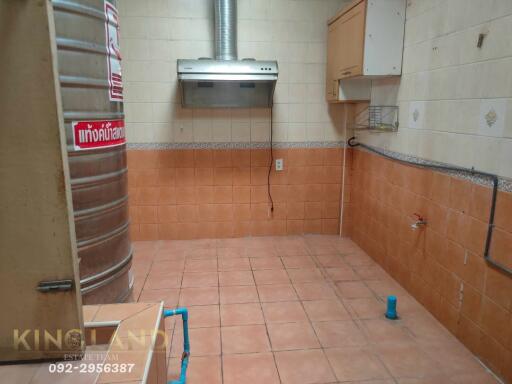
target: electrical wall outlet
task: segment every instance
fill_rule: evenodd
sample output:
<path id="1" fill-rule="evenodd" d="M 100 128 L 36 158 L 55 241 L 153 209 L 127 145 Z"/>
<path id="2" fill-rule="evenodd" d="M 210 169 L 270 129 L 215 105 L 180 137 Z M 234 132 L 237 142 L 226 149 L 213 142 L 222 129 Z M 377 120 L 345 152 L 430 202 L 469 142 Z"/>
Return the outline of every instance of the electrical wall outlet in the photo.
<path id="1" fill-rule="evenodd" d="M 282 171 L 284 168 L 284 164 L 283 159 L 276 159 L 275 162 L 275 167 L 276 171 Z"/>

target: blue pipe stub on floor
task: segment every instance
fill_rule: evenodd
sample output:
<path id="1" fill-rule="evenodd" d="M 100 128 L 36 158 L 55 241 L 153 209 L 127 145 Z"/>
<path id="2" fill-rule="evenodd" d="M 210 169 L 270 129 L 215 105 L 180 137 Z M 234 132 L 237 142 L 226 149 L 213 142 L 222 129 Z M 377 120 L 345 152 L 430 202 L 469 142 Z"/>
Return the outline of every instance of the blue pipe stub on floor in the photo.
<path id="1" fill-rule="evenodd" d="M 388 296 L 387 301 L 387 309 L 385 314 L 386 318 L 393 320 L 397 319 L 398 317 L 396 309 L 397 304 L 397 300 L 396 296 Z"/>

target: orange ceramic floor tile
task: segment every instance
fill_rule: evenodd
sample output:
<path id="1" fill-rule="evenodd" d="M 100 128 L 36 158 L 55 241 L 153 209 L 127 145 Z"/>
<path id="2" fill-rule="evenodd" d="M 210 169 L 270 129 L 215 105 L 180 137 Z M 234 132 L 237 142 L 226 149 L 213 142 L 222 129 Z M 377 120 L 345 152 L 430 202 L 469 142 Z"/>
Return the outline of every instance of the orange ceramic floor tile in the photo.
<path id="1" fill-rule="evenodd" d="M 318 350 L 304 350 L 276 352 L 275 357 L 280 377 L 283 384 L 296 384 L 319 383 L 330 383 L 336 380 L 333 372 L 323 351 Z"/>
<path id="2" fill-rule="evenodd" d="M 217 259 L 187 259 L 185 263 L 185 272 L 216 272 L 218 267 L 217 266 Z"/>
<path id="3" fill-rule="evenodd" d="M 393 343 L 383 344 L 375 346 L 374 349 L 380 359 L 395 378 L 407 377 L 410 378 L 423 378 L 437 374 L 441 371 L 441 367 L 435 360 L 430 357 L 417 345 L 413 343 L 405 343 L 395 342 Z"/>
<path id="4" fill-rule="evenodd" d="M 305 312 L 302 305 L 299 301 L 292 301 L 288 302 L 282 302 L 262 303 L 262 306 L 266 322 L 269 323 L 300 322 L 308 320 Z"/>
<path id="5" fill-rule="evenodd" d="M 223 356 L 223 364 L 224 384 L 258 383 L 279 384 L 280 382 L 278 373 L 272 353 L 253 353 L 255 354 L 232 355 Z"/>
<path id="6" fill-rule="evenodd" d="M 190 359 L 189 365 L 187 371 L 187 383 L 192 384 L 202 384 L 206 383 L 211 384 L 222 384 L 221 360 L 220 356 L 196 356 L 192 359 Z M 181 358 L 170 358 L 168 366 L 168 375 L 167 380 L 178 380 L 181 372 Z"/>
<path id="7" fill-rule="evenodd" d="M 311 283 L 298 283 L 294 284 L 297 293 L 301 300 L 311 300 L 332 299 L 336 299 L 336 295 L 335 292 L 328 283 L 324 282 L 315 282 Z"/>
<path id="8" fill-rule="evenodd" d="M 252 271 L 248 270 L 236 270 L 234 271 L 225 271 L 219 272 L 219 282 L 220 286 L 234 286 L 251 285 L 255 285 L 253 277 Z"/>
<path id="9" fill-rule="evenodd" d="M 341 281 L 336 283 L 336 286 L 341 296 L 346 299 L 363 298 L 371 298 L 376 295 L 363 283 L 359 281 Z"/>
<path id="10" fill-rule="evenodd" d="M 347 320 L 351 318 L 348 312 L 345 308 L 343 304 L 336 300 L 314 300 L 312 301 L 303 301 L 303 305 L 308 316 L 311 321 L 319 321 L 342 320 Z"/>
<path id="11" fill-rule="evenodd" d="M 328 255 L 317 255 L 316 258 L 321 266 L 324 267 L 343 267 L 347 265 L 341 255 L 337 254 L 330 254 Z"/>
<path id="12" fill-rule="evenodd" d="M 351 320 L 338 320 L 334 321 L 325 321 L 313 322 L 313 326 L 323 348 L 341 347 L 362 346 L 367 344 L 368 342 L 363 332 L 355 322 Z"/>
<path id="13" fill-rule="evenodd" d="M 182 306 L 200 305 L 215 304 L 219 304 L 219 298 L 218 289 L 214 287 L 202 287 L 198 288 L 185 288 L 181 289 L 180 294 L 179 305 Z"/>
<path id="14" fill-rule="evenodd" d="M 346 267 L 342 267 L 326 268 L 326 272 L 330 279 L 337 282 L 338 281 L 355 281 L 360 279 L 358 275 L 354 272 L 352 268 L 351 268 L 347 266 Z"/>
<path id="15" fill-rule="evenodd" d="M 270 346 L 265 325 L 244 325 L 242 326 L 232 326 L 222 327 L 222 350 L 224 355 L 229 354 L 247 353 L 266 352 L 270 351 Z"/>
<path id="16" fill-rule="evenodd" d="M 390 374 L 378 358 L 368 347 L 346 347 L 344 348 L 339 348 L 327 349 L 325 352 L 338 380 L 342 382 L 363 381 L 369 380 L 386 379 L 390 378 Z"/>
<path id="17" fill-rule="evenodd" d="M 150 302 L 163 301 L 166 308 L 174 308 L 178 304 L 180 293 L 180 289 L 156 289 L 158 290 L 143 289 L 139 297 L 138 301 L 143 302 Z"/>
<path id="18" fill-rule="evenodd" d="M 218 264 L 218 271 L 241 271 L 252 270 L 249 262 L 249 258 L 245 257 L 219 257 Z"/>
<path id="19" fill-rule="evenodd" d="M 252 303 L 259 303 L 258 292 L 255 286 L 220 286 L 220 304 L 229 304 Z"/>
<path id="20" fill-rule="evenodd" d="M 183 271 L 185 266 L 185 262 L 183 258 L 183 260 L 174 260 L 166 261 L 168 260 L 163 261 L 163 260 L 154 261 L 151 267 L 150 274 L 155 275 L 165 275 L 174 273 L 179 271 Z"/>
<path id="21" fill-rule="evenodd" d="M 259 303 L 246 303 L 242 304 L 221 304 L 220 308 L 221 320 L 222 326 L 247 325 L 252 324 L 264 324 L 263 314 Z"/>
<path id="22" fill-rule="evenodd" d="M 180 288 L 181 284 L 182 274 L 180 273 L 171 273 L 161 276 L 148 276 L 143 289 L 161 289 Z"/>
<path id="23" fill-rule="evenodd" d="M 344 300 L 344 302 L 349 310 L 350 310 L 354 317 L 361 319 L 377 319 L 381 318 L 386 311 L 386 304 L 383 300 L 379 300 L 373 297 L 367 298 L 356 298 L 348 299 Z"/>
<path id="24" fill-rule="evenodd" d="M 189 308 L 190 339 L 192 352 L 188 380 L 192 384 L 201 382 L 217 384 L 251 383 L 263 380 L 270 383 L 327 383 L 344 382 L 378 384 L 496 383 L 495 379 L 485 371 L 472 354 L 417 301 L 351 240 L 328 235 L 297 236 L 176 241 L 135 242 L 135 248 L 139 253 L 134 262 L 134 284 L 141 292 L 139 301 L 164 301 L 167 307 L 185 306 Z M 165 323 L 171 341 L 168 380 L 177 378 L 182 345 L 182 325 L 178 318 Z M 398 297 L 399 320 L 391 321 L 384 318 L 385 300 L 390 293 Z"/>
<path id="25" fill-rule="evenodd" d="M 278 257 L 254 257 L 250 258 L 250 263 L 253 270 L 257 270 L 278 269 L 283 269 L 284 267 L 280 258 Z"/>
<path id="26" fill-rule="evenodd" d="M 207 328 L 195 328 L 189 329 L 189 335 L 193 356 L 209 356 L 213 355 L 217 356 L 221 354 L 221 350 L 220 327 L 209 327 Z M 171 357 L 181 357 L 183 350 L 183 332 L 181 326 L 176 326 L 174 332 L 172 339 L 171 353 Z"/>
<path id="27" fill-rule="evenodd" d="M 217 272 L 185 272 L 183 275 L 181 287 L 183 288 L 200 287 L 217 287 L 219 283 L 219 277 Z"/>
<path id="28" fill-rule="evenodd" d="M 391 322 L 383 318 L 379 319 L 363 320 L 359 322 L 361 328 L 367 337 L 369 341 L 376 344 L 398 342 L 407 342 L 412 340 L 410 334 L 400 321 L 396 322 Z"/>
<path id="29" fill-rule="evenodd" d="M 318 268 L 301 268 L 297 269 L 288 269 L 288 273 L 292 282 L 295 283 L 302 283 L 309 282 L 324 281 L 324 277 Z"/>
<path id="30" fill-rule="evenodd" d="M 200 306 L 191 306 L 187 308 L 189 313 L 189 327 L 191 328 L 220 327 L 220 312 L 219 305 L 204 305 Z"/>
<path id="31" fill-rule="evenodd" d="M 291 284 L 274 284 L 270 285 L 258 285 L 257 287 L 259 295 L 259 298 L 262 303 L 273 302 L 291 301 L 298 300 L 298 297 L 294 288 Z"/>
<path id="32" fill-rule="evenodd" d="M 286 269 L 295 268 L 312 268 L 316 266 L 316 265 L 313 259 L 309 256 L 283 256 L 282 259 Z"/>
<path id="33" fill-rule="evenodd" d="M 255 281 L 257 285 L 274 284 L 286 284 L 290 282 L 287 272 L 283 269 L 276 269 L 272 270 L 259 270 L 253 271 Z"/>
<path id="34" fill-rule="evenodd" d="M 273 352 L 274 351 L 308 349 L 320 348 L 320 344 L 311 325 L 307 322 L 297 322 L 293 323 L 276 323 L 268 324 L 268 331 Z"/>

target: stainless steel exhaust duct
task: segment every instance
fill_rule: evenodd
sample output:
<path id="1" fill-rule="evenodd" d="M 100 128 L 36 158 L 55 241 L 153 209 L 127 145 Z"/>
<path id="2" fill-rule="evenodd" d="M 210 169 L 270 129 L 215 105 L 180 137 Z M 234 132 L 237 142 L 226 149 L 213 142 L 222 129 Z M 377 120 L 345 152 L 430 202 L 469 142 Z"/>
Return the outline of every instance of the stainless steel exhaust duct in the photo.
<path id="1" fill-rule="evenodd" d="M 194 108 L 235 107 L 249 108 L 271 107 L 273 103 L 273 97 L 275 86 L 278 76 L 278 66 L 277 61 L 259 61 L 252 59 L 246 59 L 238 60 L 237 49 L 237 8 L 236 0 L 213 0 L 215 15 L 215 59 L 178 59 L 177 68 L 182 106 Z"/>
<path id="2" fill-rule="evenodd" d="M 237 60 L 237 4 L 236 0 L 214 0 L 215 20 L 215 60 Z"/>

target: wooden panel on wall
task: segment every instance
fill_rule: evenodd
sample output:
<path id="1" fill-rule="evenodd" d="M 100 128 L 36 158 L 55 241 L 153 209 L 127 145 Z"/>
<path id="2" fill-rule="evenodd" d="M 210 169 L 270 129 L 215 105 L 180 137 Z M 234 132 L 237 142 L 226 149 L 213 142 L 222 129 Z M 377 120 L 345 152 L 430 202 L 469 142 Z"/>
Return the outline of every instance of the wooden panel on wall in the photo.
<path id="1" fill-rule="evenodd" d="M 51 4 L 47 1 L 1 1 L 0 6 L 0 24 L 6 33 L 0 34 L 0 44 L 3 58 L 0 62 L 0 174 L 1 183 L 0 194 L 0 301 L 2 308 L 0 319 L 0 361 L 46 359 L 59 359 L 70 353 L 81 353 L 84 349 L 78 332 L 83 331 L 81 300 L 79 290 L 78 265 L 65 141 L 65 136 L 56 66 L 56 52 Z M 71 290 L 44 293 L 37 290 L 40 281 L 71 280 Z M 62 347 L 44 343 L 46 332 L 57 339 L 61 333 Z M 17 344 L 15 334 L 17 329 L 20 337 Z"/>

